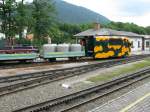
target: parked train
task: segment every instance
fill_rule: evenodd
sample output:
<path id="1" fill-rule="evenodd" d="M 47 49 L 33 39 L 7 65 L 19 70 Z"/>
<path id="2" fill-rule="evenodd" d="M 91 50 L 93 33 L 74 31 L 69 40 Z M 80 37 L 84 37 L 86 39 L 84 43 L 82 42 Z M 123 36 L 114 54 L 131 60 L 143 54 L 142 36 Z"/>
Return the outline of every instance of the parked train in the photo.
<path id="1" fill-rule="evenodd" d="M 13 61 L 15 60 L 20 61 L 33 60 L 37 58 L 38 54 L 38 49 L 31 46 L 25 47 L 16 47 L 10 46 L 12 47 L 8 47 L 0 48 L 0 62 L 3 61 Z"/>
<path id="2" fill-rule="evenodd" d="M 55 60 L 57 58 L 69 58 L 74 59 L 80 57 L 92 57 L 95 59 L 109 58 L 120 57 L 126 57 L 130 55 L 131 51 L 131 44 L 128 38 L 123 37 L 117 38 L 105 36 L 96 36 L 95 38 L 91 38 L 87 40 L 83 39 L 80 40 L 80 44 L 45 44 L 40 51 L 36 48 L 32 47 L 9 47 L 1 49 L 0 50 L 0 61 L 6 61 L 15 60 L 24 61 L 29 60 L 33 60 L 37 58 L 47 59 L 51 60 Z"/>

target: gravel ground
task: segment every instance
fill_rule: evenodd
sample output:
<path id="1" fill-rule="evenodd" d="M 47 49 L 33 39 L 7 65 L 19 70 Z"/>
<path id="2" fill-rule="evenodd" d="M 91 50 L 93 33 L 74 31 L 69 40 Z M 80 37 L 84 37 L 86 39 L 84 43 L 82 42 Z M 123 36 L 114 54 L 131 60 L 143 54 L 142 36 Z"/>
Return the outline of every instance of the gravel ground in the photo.
<path id="1" fill-rule="evenodd" d="M 23 91 L 11 94 L 12 95 L 7 95 L 3 97 L 0 97 L 0 112 L 10 112 L 13 110 L 21 108 L 35 104 L 46 101 L 50 99 L 52 99 L 65 95 L 78 91 L 85 88 L 90 87 L 97 85 L 97 84 L 86 81 L 86 79 L 95 75 L 99 75 L 100 73 L 104 72 L 104 73 L 111 70 L 116 70 L 120 68 L 121 67 L 133 65 L 131 63 L 130 64 L 126 64 L 110 68 L 104 69 L 100 69 L 93 72 L 89 72 L 89 73 L 78 76 L 77 76 L 63 80 L 58 82 L 54 82 L 49 84 L 40 86 L 38 87 Z M 61 85 L 63 84 L 67 84 L 71 86 L 71 88 L 70 89 L 64 88 Z M 99 84 L 102 83 L 104 82 L 99 82 Z M 134 63 L 136 63 L 135 61 Z"/>

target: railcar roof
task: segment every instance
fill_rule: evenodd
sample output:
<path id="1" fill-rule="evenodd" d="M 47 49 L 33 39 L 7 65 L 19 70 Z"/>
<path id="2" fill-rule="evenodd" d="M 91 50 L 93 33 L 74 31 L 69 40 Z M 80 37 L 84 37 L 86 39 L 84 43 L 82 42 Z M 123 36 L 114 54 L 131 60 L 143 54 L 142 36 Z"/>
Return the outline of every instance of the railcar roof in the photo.
<path id="1" fill-rule="evenodd" d="M 106 28 L 102 28 L 98 30 L 92 29 L 87 30 L 82 32 L 75 35 L 73 35 L 77 37 L 81 38 L 79 37 L 92 36 L 96 36 L 94 35 L 103 36 L 121 36 L 136 37 L 142 37 L 142 36 L 132 32 L 120 31 L 110 29 Z"/>

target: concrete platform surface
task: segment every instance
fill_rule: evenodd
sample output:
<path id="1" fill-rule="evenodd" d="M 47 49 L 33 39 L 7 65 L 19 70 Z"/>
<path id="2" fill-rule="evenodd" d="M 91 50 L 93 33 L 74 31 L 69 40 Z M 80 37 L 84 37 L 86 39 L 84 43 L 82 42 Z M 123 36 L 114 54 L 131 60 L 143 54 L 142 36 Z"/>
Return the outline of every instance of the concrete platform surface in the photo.
<path id="1" fill-rule="evenodd" d="M 132 50 L 131 55 L 137 55 L 146 54 L 150 54 L 150 50 L 148 51 L 133 51 Z"/>
<path id="2" fill-rule="evenodd" d="M 12 76 L 17 75 L 26 74 L 31 73 L 44 71 L 51 70 L 61 69 L 75 67 L 86 65 L 90 64 L 87 62 L 81 62 L 79 63 L 73 63 L 63 64 L 49 65 L 38 66 L 32 67 L 19 68 L 5 69 L 0 70 L 0 77 Z"/>
<path id="3" fill-rule="evenodd" d="M 150 82 L 148 83 L 147 83 L 127 93 L 121 96 L 106 103 L 94 109 L 89 111 L 90 112 L 150 112 Z"/>

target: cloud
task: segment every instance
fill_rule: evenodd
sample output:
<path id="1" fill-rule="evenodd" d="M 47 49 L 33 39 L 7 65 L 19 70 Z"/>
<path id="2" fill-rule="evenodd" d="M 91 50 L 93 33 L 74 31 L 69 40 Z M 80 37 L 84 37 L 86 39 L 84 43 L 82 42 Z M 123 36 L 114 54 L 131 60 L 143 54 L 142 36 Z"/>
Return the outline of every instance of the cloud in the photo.
<path id="1" fill-rule="evenodd" d="M 118 18 L 114 19 L 117 21 L 130 22 L 137 24 L 141 26 L 149 26 L 150 24 L 149 20 L 150 16 L 150 13 L 146 13 L 141 16 L 120 16 L 118 21 Z"/>
<path id="2" fill-rule="evenodd" d="M 138 15 L 136 16 L 141 15 L 143 15 L 141 14 L 150 12 L 150 6 L 149 8 L 150 1 L 146 0 L 121 0 L 117 2 L 121 2 L 120 3 L 121 8 L 120 9 L 123 14 L 128 15 L 136 15 L 134 16 Z"/>
<path id="3" fill-rule="evenodd" d="M 85 7 L 101 14 L 105 16 L 111 20 L 116 21 L 127 22 L 131 22 L 135 23 L 139 25 L 145 26 L 149 26 L 150 24 L 149 17 L 150 19 L 150 10 L 149 3 L 150 5 L 150 0 L 63 0 L 76 5 Z"/>

